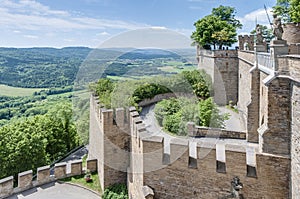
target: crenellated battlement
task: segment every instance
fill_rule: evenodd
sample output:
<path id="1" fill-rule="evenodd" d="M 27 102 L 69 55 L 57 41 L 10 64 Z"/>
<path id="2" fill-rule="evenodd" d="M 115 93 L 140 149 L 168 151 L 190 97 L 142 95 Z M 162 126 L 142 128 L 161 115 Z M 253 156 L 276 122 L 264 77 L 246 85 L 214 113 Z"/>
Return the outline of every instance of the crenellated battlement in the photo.
<path id="1" fill-rule="evenodd" d="M 239 49 L 242 50 L 246 50 L 253 51 L 254 49 L 254 35 L 239 35 L 238 37 L 239 45 Z"/>
<path id="2" fill-rule="evenodd" d="M 67 169 L 67 163 L 63 162 L 64 163 L 58 163 L 52 168 L 49 165 L 37 168 L 36 179 L 33 179 L 33 171 L 31 170 L 22 172 L 18 174 L 18 179 L 16 179 L 12 176 L 2 179 L 0 179 L 0 199 L 5 198 L 11 195 L 30 189 L 34 187 L 38 187 L 44 184 L 68 177 L 82 175 L 85 171 L 82 165 L 82 160 L 76 160 L 69 163 L 71 168 L 69 172 Z M 93 172 L 97 171 L 97 160 L 87 160 L 87 169 Z M 14 180 L 17 180 L 18 186 L 14 188 Z M 50 174 L 52 169 L 55 170 L 53 175 Z"/>
<path id="3" fill-rule="evenodd" d="M 271 186 L 271 181 L 275 182 L 274 189 L 283 189 L 277 183 L 279 178 L 287 178 L 286 174 L 289 162 L 288 158 L 260 153 L 258 144 L 247 143 L 244 132 L 227 132 L 213 128 L 213 136 L 207 137 L 190 139 L 182 138 L 173 138 L 168 142 L 164 136 L 156 135 L 146 130 L 144 125 L 141 121 L 137 112 L 133 110 L 131 113 L 131 126 L 133 131 L 131 131 L 131 163 L 128 172 L 128 180 L 129 192 L 133 198 L 147 198 L 143 194 L 142 187 L 147 186 L 152 187 L 156 198 L 168 198 L 175 196 L 185 198 L 214 198 L 224 196 L 227 187 L 230 192 L 230 181 L 234 176 L 238 176 L 244 184 L 245 188 L 244 192 L 244 196 L 251 196 L 258 198 L 262 196 L 260 190 L 268 185 Z M 199 132 L 212 130 L 208 128 L 196 127 L 193 123 L 189 123 L 187 128 L 197 135 Z M 285 194 L 284 191 L 281 196 L 277 195 L 275 193 L 268 193 L 270 197 L 279 198 Z M 203 191 L 212 186 L 216 189 L 209 192 Z M 278 162 L 280 162 L 280 166 L 276 167 L 270 166 Z M 196 191 L 191 192 L 182 190 L 183 186 L 185 190 L 192 189 Z M 222 138 L 215 138 L 216 133 L 224 137 Z M 266 169 L 271 172 L 272 176 L 265 173 Z"/>

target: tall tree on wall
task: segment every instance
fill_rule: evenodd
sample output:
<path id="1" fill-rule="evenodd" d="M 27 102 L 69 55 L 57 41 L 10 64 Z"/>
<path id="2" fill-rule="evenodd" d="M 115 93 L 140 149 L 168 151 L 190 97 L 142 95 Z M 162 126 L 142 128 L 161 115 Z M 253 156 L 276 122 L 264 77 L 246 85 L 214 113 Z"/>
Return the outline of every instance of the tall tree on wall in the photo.
<path id="1" fill-rule="evenodd" d="M 277 0 L 276 3 L 277 4 L 273 7 L 274 13 L 275 13 L 281 17 L 284 22 L 293 22 L 297 23 L 300 22 L 300 0 Z"/>
<path id="2" fill-rule="evenodd" d="M 217 8 L 213 8 L 212 14 L 208 15 L 194 23 L 196 30 L 192 33 L 191 38 L 193 39 L 194 43 L 199 45 L 203 47 L 210 47 L 212 44 L 216 50 L 217 46 L 220 50 L 224 46 L 230 46 L 238 40 L 236 39 L 237 33 L 237 29 L 243 27 L 239 20 L 235 19 L 235 9 L 232 7 L 222 5 Z"/>
<path id="3" fill-rule="evenodd" d="M 274 36 L 272 32 L 272 29 L 271 29 L 264 25 L 259 25 L 262 33 L 262 35 L 265 41 L 268 43 L 274 38 Z M 256 29 L 255 29 L 250 32 L 250 33 L 254 35 L 256 34 Z"/>

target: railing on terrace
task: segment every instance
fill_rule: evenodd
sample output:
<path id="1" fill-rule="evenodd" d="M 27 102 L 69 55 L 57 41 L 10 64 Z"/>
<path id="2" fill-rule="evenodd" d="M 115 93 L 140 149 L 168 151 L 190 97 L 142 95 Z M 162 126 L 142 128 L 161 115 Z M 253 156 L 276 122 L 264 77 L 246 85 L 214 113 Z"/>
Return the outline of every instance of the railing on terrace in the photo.
<path id="1" fill-rule="evenodd" d="M 272 70 L 274 70 L 274 61 L 272 57 L 269 53 L 258 53 L 256 54 L 257 58 L 258 65 L 263 66 Z"/>

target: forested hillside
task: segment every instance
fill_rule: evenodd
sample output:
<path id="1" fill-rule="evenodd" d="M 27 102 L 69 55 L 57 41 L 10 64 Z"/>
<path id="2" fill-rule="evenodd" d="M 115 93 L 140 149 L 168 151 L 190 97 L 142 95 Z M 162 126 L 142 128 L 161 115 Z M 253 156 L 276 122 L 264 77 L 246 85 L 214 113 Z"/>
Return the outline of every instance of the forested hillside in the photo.
<path id="1" fill-rule="evenodd" d="M 77 47 L 75 48 L 61 48 L 63 49 L 47 48 L 0 48 L 0 84 L 4 84 L 17 87 L 40 88 L 59 87 L 73 84 L 77 71 L 82 62 L 91 50 L 90 48 Z"/>
<path id="2" fill-rule="evenodd" d="M 84 47 L 69 47 L 67 48 L 58 49 L 52 48 L 0 48 L 0 84 L 3 84 L 16 87 L 31 88 L 49 88 L 73 85 L 75 79 L 78 71 L 81 66 L 89 62 L 104 63 L 106 68 L 101 77 L 112 76 L 137 76 L 163 74 L 171 74 L 172 72 L 160 70 L 160 67 L 167 61 L 187 62 L 176 53 L 163 50 L 151 49 L 138 50 L 128 49 L 92 49 Z"/>

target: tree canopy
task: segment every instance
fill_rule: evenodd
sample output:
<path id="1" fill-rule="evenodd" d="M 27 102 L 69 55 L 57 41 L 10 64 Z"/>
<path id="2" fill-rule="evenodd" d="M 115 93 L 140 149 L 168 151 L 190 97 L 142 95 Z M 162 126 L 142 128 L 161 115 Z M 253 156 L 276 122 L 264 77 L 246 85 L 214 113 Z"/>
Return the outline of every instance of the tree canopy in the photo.
<path id="1" fill-rule="evenodd" d="M 20 172 L 28 170 L 36 171 L 36 168 L 50 163 L 60 158 L 72 149 L 79 145 L 79 138 L 76 130 L 74 121 L 72 119 L 72 110 L 70 104 L 61 103 L 57 105 L 57 107 L 45 115 L 33 116 L 35 117 L 22 118 L 0 128 L 0 178 L 6 177 L 10 175 L 16 175 Z"/>
<path id="2" fill-rule="evenodd" d="M 243 27 L 239 20 L 235 19 L 235 10 L 233 7 L 225 6 L 220 6 L 217 8 L 213 8 L 212 14 L 208 15 L 194 23 L 196 30 L 192 33 L 191 37 L 194 42 L 202 46 L 209 46 L 213 45 L 215 50 L 217 45 L 220 50 L 224 46 L 230 46 L 238 40 L 236 39 L 237 33 L 237 29 Z"/>
<path id="3" fill-rule="evenodd" d="M 274 37 L 273 32 L 272 34 L 272 29 L 271 29 L 264 25 L 259 25 L 262 32 L 262 35 L 264 39 L 266 42 L 270 42 Z M 256 34 L 256 29 L 255 29 L 250 32 L 252 34 Z"/>
<path id="4" fill-rule="evenodd" d="M 275 13 L 281 17 L 284 22 L 300 22 L 300 0 L 277 0 L 276 3 L 277 4 L 273 7 L 274 13 Z"/>

